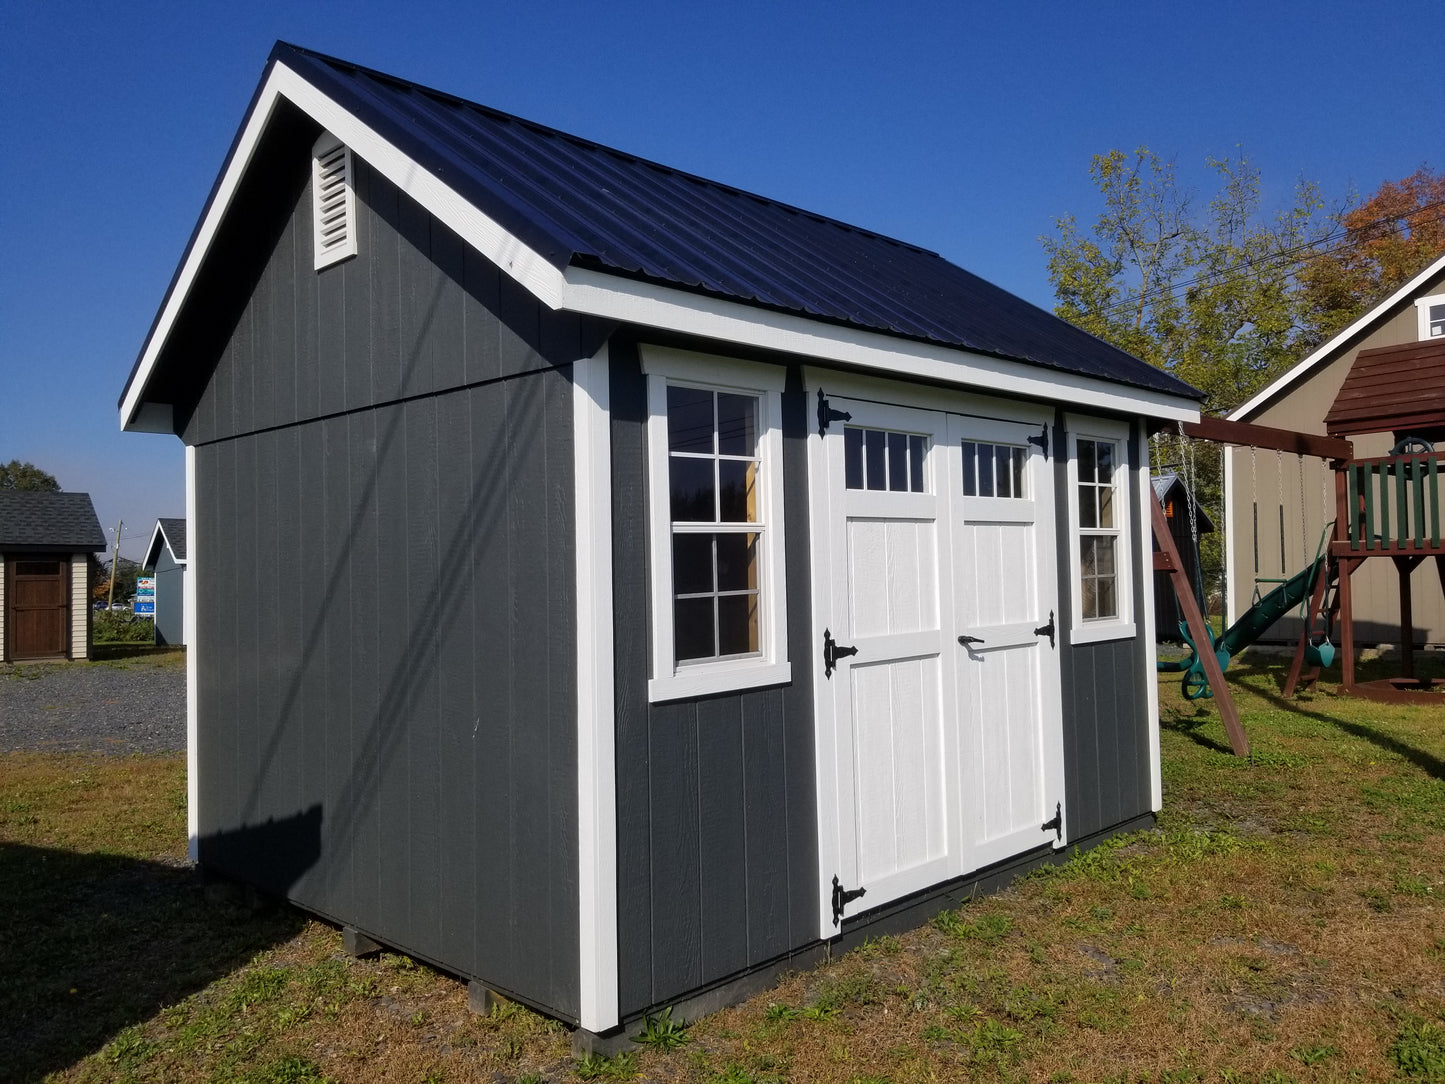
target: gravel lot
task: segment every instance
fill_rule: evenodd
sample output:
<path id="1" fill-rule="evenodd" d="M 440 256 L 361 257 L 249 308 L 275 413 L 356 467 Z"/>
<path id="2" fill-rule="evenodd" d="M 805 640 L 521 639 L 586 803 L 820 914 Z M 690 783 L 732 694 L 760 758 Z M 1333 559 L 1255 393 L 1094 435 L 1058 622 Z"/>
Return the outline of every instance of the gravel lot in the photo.
<path id="1" fill-rule="evenodd" d="M 176 752 L 185 750 L 186 720 L 185 672 L 183 662 L 175 655 L 85 663 L 0 665 L 0 751 L 82 751 L 115 755 Z"/>

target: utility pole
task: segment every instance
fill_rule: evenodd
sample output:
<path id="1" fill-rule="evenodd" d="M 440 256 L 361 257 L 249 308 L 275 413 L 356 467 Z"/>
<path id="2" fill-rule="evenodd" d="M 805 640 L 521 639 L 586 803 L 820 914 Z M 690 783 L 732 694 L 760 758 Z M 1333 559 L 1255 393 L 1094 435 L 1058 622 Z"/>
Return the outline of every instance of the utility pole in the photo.
<path id="1" fill-rule="evenodd" d="M 111 612 L 109 608 L 113 605 L 116 574 L 118 564 L 119 548 L 123 526 L 123 521 L 118 521 L 115 536 L 115 550 L 112 563 L 112 573 L 110 579 L 107 612 Z"/>

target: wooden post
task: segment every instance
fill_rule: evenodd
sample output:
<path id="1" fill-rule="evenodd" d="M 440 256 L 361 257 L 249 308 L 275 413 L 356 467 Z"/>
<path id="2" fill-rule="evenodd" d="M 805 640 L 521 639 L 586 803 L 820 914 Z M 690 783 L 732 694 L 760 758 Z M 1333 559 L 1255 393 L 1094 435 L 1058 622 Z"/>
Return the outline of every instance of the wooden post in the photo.
<path id="1" fill-rule="evenodd" d="M 1358 561 L 1339 553 L 1338 558 L 1338 601 L 1340 609 L 1342 690 L 1352 693 L 1355 683 L 1355 650 L 1352 606 L 1351 575 Z M 1348 490 L 1346 468 L 1337 468 L 1335 474 L 1337 510 L 1335 532 L 1336 545 L 1341 549 L 1348 548 L 1349 528 L 1357 509 L 1347 507 Z"/>
<path id="2" fill-rule="evenodd" d="M 1408 679 L 1414 679 L 1413 658 L 1413 611 L 1411 577 L 1413 570 L 1423 560 L 1422 556 L 1407 557 L 1397 555 L 1392 558 L 1397 570 L 1400 594 L 1400 622 L 1401 676 Z"/>
<path id="3" fill-rule="evenodd" d="M 1315 614 L 1323 611 L 1324 596 L 1327 589 L 1329 559 L 1327 554 L 1322 555 L 1306 616 L 1289 674 L 1282 694 L 1288 699 L 1294 695 L 1301 675 L 1305 653 L 1311 637 L 1312 625 Z M 1311 682 L 1319 676 L 1320 668 L 1315 666 L 1312 670 Z"/>
<path id="4" fill-rule="evenodd" d="M 1160 504 L 1150 497 L 1152 529 L 1163 561 L 1156 564 L 1156 568 L 1162 566 L 1169 572 L 1171 583 L 1211 689 L 1214 694 L 1233 752 L 1239 756 L 1249 756 L 1249 744 L 1214 650 L 1205 619 L 1201 613 Z"/>

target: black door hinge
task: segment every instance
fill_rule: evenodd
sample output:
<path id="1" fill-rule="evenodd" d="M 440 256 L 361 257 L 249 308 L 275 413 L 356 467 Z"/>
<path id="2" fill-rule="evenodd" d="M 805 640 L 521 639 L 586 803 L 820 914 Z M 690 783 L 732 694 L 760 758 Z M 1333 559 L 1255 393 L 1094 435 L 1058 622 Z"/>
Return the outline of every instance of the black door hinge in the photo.
<path id="1" fill-rule="evenodd" d="M 858 650 L 856 646 L 840 646 L 831 638 L 830 630 L 825 628 L 823 655 L 825 672 L 825 678 L 830 678 L 840 658 L 856 655 Z"/>
<path id="2" fill-rule="evenodd" d="M 832 880 L 832 897 L 833 923 L 835 927 L 839 927 L 844 909 L 847 904 L 865 895 L 867 890 L 861 887 L 849 890 L 844 889 L 836 873 Z"/>
<path id="3" fill-rule="evenodd" d="M 1052 649 L 1056 646 L 1055 635 L 1055 618 L 1054 611 L 1051 610 L 1048 623 L 1033 630 L 1034 634 L 1037 636 L 1047 635 Z"/>
<path id="4" fill-rule="evenodd" d="M 1062 841 L 1062 812 L 1061 803 L 1056 803 L 1056 812 L 1053 818 L 1042 825 L 1041 830 L 1045 832 L 1052 831 L 1055 833 L 1058 841 Z"/>
<path id="5" fill-rule="evenodd" d="M 1027 443 L 1040 447 L 1042 451 L 1044 459 L 1048 461 L 1049 455 L 1049 425 L 1046 423 L 1040 436 L 1031 436 L 1027 438 Z"/>
<path id="6" fill-rule="evenodd" d="M 818 389 L 817 419 L 819 436 L 823 437 L 831 421 L 851 421 L 851 413 L 832 409 L 821 388 Z"/>

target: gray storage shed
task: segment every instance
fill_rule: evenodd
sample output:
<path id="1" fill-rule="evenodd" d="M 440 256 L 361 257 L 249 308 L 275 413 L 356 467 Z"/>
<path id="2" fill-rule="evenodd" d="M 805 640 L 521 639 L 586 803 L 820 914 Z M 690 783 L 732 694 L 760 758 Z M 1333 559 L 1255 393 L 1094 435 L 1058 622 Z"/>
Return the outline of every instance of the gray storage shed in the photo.
<path id="1" fill-rule="evenodd" d="M 158 518 L 142 566 L 154 574 L 156 592 L 154 622 L 155 642 L 159 645 L 182 645 L 186 643 L 187 533 L 185 518 Z"/>
<path id="2" fill-rule="evenodd" d="M 178 434 L 186 448 L 193 609 L 190 832 L 198 861 L 577 1025 L 585 1035 L 611 1034 L 666 1004 L 685 1014 L 722 1002 L 831 942 L 920 917 L 1070 845 L 1149 821 L 1160 800 L 1153 647 L 1147 430 L 1198 414 L 1195 391 L 925 250 L 284 43 L 276 49 L 120 401 L 123 427 Z"/>

